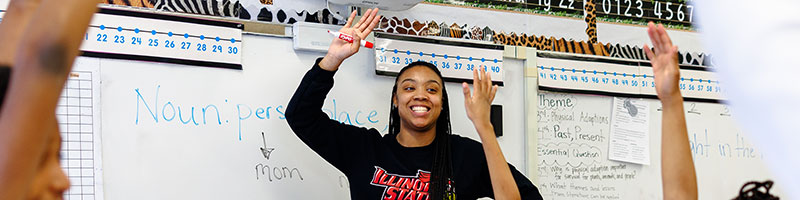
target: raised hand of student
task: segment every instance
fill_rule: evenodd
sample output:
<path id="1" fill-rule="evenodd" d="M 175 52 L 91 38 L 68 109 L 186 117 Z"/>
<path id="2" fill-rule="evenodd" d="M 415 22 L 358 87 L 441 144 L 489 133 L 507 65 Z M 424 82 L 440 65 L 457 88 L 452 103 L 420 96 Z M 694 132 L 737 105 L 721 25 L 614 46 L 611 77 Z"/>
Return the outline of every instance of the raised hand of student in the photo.
<path id="1" fill-rule="evenodd" d="M 485 71 L 483 66 L 473 69 L 473 91 L 471 94 L 467 82 L 462 83 L 463 91 L 464 92 L 465 106 L 468 117 L 476 127 L 483 126 L 491 126 L 490 121 L 490 113 L 491 103 L 493 100 L 497 91 L 497 86 L 492 86 L 491 77 L 490 73 Z"/>
<path id="2" fill-rule="evenodd" d="M 381 16 L 377 15 L 379 8 L 374 9 L 368 9 L 363 16 L 357 23 L 353 24 L 356 15 L 356 11 L 352 12 L 343 28 L 340 29 L 339 32 L 353 37 L 353 42 L 351 43 L 338 38 L 334 38 L 326 55 L 320 63 L 319 66 L 328 71 L 333 71 L 337 70 L 340 64 L 346 59 L 358 52 L 361 40 L 367 37 L 373 30 L 380 20 Z"/>
<path id="3" fill-rule="evenodd" d="M 680 77 L 677 56 L 677 46 L 674 46 L 662 25 L 655 26 L 651 21 L 648 26 L 648 34 L 653 44 L 653 51 L 645 44 L 645 52 L 651 61 L 654 74 L 656 92 L 662 104 L 662 120 L 661 159 L 663 199 L 675 199 L 688 200 L 697 199 L 697 187 L 696 176 L 689 143 L 683 106 L 683 100 L 678 85 Z"/>
<path id="4" fill-rule="evenodd" d="M 681 99 L 681 95 L 678 86 L 678 81 L 680 78 L 677 53 L 678 51 L 678 47 L 673 45 L 670 38 L 661 24 L 656 26 L 651 22 L 649 22 L 647 31 L 653 45 L 653 51 L 645 43 L 644 48 L 646 54 L 651 61 L 654 75 L 656 91 L 659 98 L 664 103 L 675 103 L 675 99 Z"/>

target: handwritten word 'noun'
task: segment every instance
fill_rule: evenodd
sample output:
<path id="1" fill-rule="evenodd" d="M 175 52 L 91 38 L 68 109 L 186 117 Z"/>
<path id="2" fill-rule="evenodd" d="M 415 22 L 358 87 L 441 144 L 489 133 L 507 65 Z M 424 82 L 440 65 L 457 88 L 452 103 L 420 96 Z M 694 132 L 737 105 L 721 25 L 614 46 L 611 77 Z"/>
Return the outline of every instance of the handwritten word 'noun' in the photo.
<path id="1" fill-rule="evenodd" d="M 204 125 L 208 124 L 208 115 L 211 114 L 211 123 L 214 124 L 214 119 L 216 119 L 216 125 L 222 125 L 218 106 L 211 104 L 207 104 L 203 106 L 196 106 L 182 107 L 170 101 L 166 101 L 163 105 L 159 106 L 159 97 L 160 85 L 156 87 L 156 92 L 151 104 L 149 104 L 138 88 L 134 89 L 137 101 L 136 108 L 136 119 L 135 124 L 139 124 L 140 118 L 140 108 L 144 108 L 157 124 L 161 118 L 165 122 L 171 122 L 177 117 L 181 123 L 186 124 L 200 125 L 197 114 L 199 114 L 202 119 L 202 124 Z M 160 113 L 162 117 L 158 117 Z"/>

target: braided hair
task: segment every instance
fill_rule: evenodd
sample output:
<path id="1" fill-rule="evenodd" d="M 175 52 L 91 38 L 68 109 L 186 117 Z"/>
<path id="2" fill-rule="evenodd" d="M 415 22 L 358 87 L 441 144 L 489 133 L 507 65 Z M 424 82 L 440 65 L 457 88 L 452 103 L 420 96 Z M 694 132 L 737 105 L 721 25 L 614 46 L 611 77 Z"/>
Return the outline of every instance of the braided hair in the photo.
<path id="1" fill-rule="evenodd" d="M 773 185 L 773 181 L 769 180 L 764 182 L 752 181 L 745 184 L 741 187 L 739 195 L 732 200 L 779 200 L 779 197 L 774 196 L 770 194 L 770 190 Z"/>
<path id="2" fill-rule="evenodd" d="M 451 128 L 448 96 L 444 85 L 442 88 L 442 110 L 436 121 L 436 136 L 433 142 L 435 146 L 435 152 L 432 166 L 430 184 L 428 192 L 432 200 L 454 199 L 452 176 L 453 171 L 452 169 L 451 146 L 450 142 Z M 434 71 L 439 78 L 443 80 L 441 73 L 436 66 L 424 61 L 417 61 L 410 64 L 401 69 L 397 76 L 392 92 L 392 99 L 396 98 L 397 88 L 397 82 L 402 74 L 407 70 L 414 67 L 426 67 Z M 391 105 L 389 121 L 389 134 L 396 136 L 400 130 L 400 117 L 397 107 Z"/>

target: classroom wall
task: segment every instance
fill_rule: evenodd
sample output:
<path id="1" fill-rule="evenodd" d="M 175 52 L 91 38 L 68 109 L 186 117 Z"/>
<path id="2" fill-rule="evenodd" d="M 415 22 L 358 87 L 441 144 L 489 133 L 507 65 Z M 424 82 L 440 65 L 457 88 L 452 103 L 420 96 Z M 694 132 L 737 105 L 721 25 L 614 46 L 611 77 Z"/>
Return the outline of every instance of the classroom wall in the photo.
<path id="1" fill-rule="evenodd" d="M 105 145 L 106 196 L 113 199 L 168 198 L 226 198 L 232 196 L 217 196 L 195 191 L 215 191 L 220 194 L 232 194 L 243 199 L 279 195 L 306 195 L 310 198 L 319 198 L 329 194 L 339 197 L 347 197 L 339 172 L 306 148 L 290 131 L 276 109 L 285 105 L 303 73 L 321 53 L 294 51 L 291 47 L 291 38 L 246 35 L 243 60 L 244 70 L 238 71 L 156 63 L 104 59 L 82 58 L 101 67 L 103 82 L 103 136 Z M 388 91 L 381 89 L 391 87 L 391 77 L 374 75 L 374 59 L 369 52 L 362 52 L 347 62 L 337 76 L 337 85 L 324 106 L 338 120 L 373 127 L 385 133 L 388 109 Z M 399 12 L 386 11 L 381 14 L 404 19 L 432 20 L 480 27 L 489 26 L 498 31 L 531 34 L 586 41 L 585 22 L 577 19 L 427 4 L 421 4 L 411 10 Z M 524 88 L 523 73 L 524 60 L 505 58 L 506 86 L 500 89 L 495 103 L 504 105 L 505 136 L 498 138 L 507 160 L 522 171 L 531 174 L 527 161 L 532 151 L 526 149 L 524 105 L 525 95 L 532 90 Z M 186 109 L 215 105 L 220 108 L 221 125 L 217 126 L 188 125 L 176 120 L 154 122 L 149 112 L 140 106 L 145 101 L 154 101 L 155 90 L 163 101 L 156 105 L 163 111 L 166 101 L 177 107 L 180 101 Z M 649 42 L 644 27 L 601 22 L 597 25 L 599 42 L 639 46 Z M 447 87 L 450 92 L 455 133 L 479 140 L 463 110 L 460 84 L 448 82 Z M 255 180 L 250 168 L 265 163 L 301 169 L 305 180 L 285 179 L 278 181 Z M 684 50 L 694 52 L 704 52 L 696 32 L 669 30 L 674 42 Z M 324 9 L 320 5 L 323 1 L 278 1 L 273 6 L 301 10 Z M 265 132 L 268 144 L 276 144 L 275 157 L 265 160 L 256 150 L 263 145 L 260 132 Z M 340 185 L 318 193 L 298 193 L 295 188 L 326 187 Z M 253 113 L 259 108 L 275 111 L 270 119 L 261 119 Z M 370 85 L 368 95 L 352 96 L 353 91 L 364 90 L 363 85 Z M 357 114 L 369 115 L 374 111 L 377 117 L 356 122 Z M 245 119 L 241 119 L 243 109 L 253 112 Z M 8 0 L 0 0 L 0 10 L 7 4 Z M 243 140 L 237 140 L 240 132 Z"/>

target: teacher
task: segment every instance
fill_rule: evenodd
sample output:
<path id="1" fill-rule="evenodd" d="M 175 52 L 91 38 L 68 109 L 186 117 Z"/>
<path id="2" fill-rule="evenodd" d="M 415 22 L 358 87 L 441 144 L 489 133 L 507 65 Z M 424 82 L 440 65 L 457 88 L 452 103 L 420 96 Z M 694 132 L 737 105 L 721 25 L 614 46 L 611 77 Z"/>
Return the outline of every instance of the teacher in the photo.
<path id="1" fill-rule="evenodd" d="M 287 122 L 298 137 L 313 150 L 348 177 L 352 199 L 430 200 L 473 199 L 488 197 L 499 199 L 543 199 L 537 189 L 529 180 L 506 161 L 497 142 L 490 119 L 490 106 L 498 88 L 491 85 L 491 77 L 482 66 L 473 71 L 473 91 L 466 82 L 462 84 L 466 111 L 481 139 L 482 143 L 451 133 L 450 112 L 447 92 L 440 72 L 434 65 L 424 62 L 414 62 L 403 68 L 397 76 L 390 101 L 389 133 L 382 136 L 377 130 L 343 124 L 330 118 L 321 109 L 326 96 L 333 86 L 335 73 L 343 61 L 358 52 L 361 39 L 367 37 L 379 21 L 378 9 L 366 11 L 358 23 L 352 24 L 356 13 L 351 14 L 346 24 L 339 32 L 351 35 L 355 40 L 351 43 L 338 39 L 334 39 L 325 57 L 318 59 L 313 67 L 306 73 L 288 105 L 286 112 Z"/>

